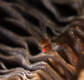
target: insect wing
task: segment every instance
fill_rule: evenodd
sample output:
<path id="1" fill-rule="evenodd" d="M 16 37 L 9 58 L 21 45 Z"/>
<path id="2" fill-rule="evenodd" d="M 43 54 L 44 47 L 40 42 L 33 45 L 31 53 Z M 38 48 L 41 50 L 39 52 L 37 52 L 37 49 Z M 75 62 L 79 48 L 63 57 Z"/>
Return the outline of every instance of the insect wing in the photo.
<path id="1" fill-rule="evenodd" d="M 46 27 L 45 23 L 45 19 L 41 18 L 40 22 L 39 20 L 39 25 L 42 33 L 44 37 L 44 38 L 48 39 Z"/>
<path id="2" fill-rule="evenodd" d="M 39 42 L 43 39 L 43 36 L 38 28 L 34 26 L 30 25 L 26 22 L 25 25 L 30 34 L 36 39 L 37 39 L 38 43 Z"/>

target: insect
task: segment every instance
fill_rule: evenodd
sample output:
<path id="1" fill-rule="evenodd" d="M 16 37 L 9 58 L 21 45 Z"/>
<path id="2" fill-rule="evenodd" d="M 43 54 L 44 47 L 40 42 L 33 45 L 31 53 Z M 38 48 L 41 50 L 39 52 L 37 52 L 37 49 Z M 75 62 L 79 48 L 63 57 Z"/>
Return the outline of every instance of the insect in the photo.
<path id="1" fill-rule="evenodd" d="M 40 46 L 43 52 L 45 53 L 49 52 L 52 48 L 50 44 L 50 40 L 48 38 L 45 24 L 44 20 L 40 21 L 39 20 L 40 32 L 39 29 L 37 27 L 33 26 L 29 26 L 28 22 L 27 24 L 26 22 L 26 27 L 30 34 L 35 38 L 36 38 L 39 43 Z M 41 31 L 42 33 L 43 34 L 40 33 Z"/>

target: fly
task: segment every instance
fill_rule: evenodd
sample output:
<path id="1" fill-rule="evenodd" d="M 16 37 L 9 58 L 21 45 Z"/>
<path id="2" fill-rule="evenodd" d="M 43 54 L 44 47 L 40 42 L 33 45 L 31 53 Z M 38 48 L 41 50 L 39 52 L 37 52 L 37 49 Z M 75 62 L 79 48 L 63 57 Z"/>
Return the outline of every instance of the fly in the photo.
<path id="1" fill-rule="evenodd" d="M 40 46 L 43 52 L 46 53 L 52 50 L 52 48 L 50 44 L 50 40 L 48 38 L 45 24 L 45 20 L 43 20 L 39 21 L 40 25 L 39 23 L 40 29 L 40 31 L 37 27 L 33 26 L 32 26 L 27 23 L 26 22 L 26 27 L 30 34 L 35 38 L 36 38 L 39 43 Z M 42 33 L 42 34 L 41 35 L 41 33 Z"/>

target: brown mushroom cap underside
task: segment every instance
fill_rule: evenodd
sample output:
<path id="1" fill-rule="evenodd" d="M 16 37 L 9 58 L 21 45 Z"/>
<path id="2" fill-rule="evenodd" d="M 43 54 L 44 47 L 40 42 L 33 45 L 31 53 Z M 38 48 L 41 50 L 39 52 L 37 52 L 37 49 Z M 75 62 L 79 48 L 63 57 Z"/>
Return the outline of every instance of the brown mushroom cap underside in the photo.
<path id="1" fill-rule="evenodd" d="M 12 0 L 1 0 L 0 3 L 0 80 L 25 80 L 71 80 L 76 80 L 82 78 L 80 75 L 84 73 L 82 71 L 84 67 L 83 61 L 84 59 L 84 20 L 84 14 L 83 16 L 84 10 L 83 8 L 84 2 L 83 0 L 58 0 Z M 40 34 L 42 34 L 39 27 L 39 20 L 40 22 L 42 17 L 45 20 L 44 25 L 47 26 L 47 30 L 48 36 L 50 40 L 52 45 L 54 45 L 53 47 L 55 50 L 45 54 L 39 49 L 39 44 L 36 40 L 36 39 L 32 37 L 30 33 L 26 30 L 25 26 L 25 22 L 27 22 L 29 27 L 30 26 L 37 27 L 40 32 Z"/>

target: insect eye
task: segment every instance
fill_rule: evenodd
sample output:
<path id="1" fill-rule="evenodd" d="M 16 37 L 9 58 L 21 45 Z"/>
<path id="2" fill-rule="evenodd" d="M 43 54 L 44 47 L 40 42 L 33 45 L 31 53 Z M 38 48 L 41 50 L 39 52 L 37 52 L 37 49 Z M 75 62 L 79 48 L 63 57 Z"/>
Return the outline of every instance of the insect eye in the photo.
<path id="1" fill-rule="evenodd" d="M 45 54 L 47 52 L 45 48 L 42 48 L 42 50 Z"/>

